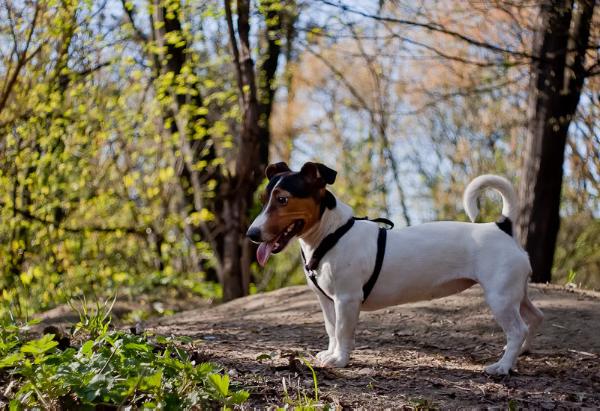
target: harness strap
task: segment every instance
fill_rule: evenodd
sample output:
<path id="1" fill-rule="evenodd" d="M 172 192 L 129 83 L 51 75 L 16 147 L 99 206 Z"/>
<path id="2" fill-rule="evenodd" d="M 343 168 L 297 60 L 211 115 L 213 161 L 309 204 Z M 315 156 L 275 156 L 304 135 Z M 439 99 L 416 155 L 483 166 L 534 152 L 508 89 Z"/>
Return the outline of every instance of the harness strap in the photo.
<path id="1" fill-rule="evenodd" d="M 352 217 L 342 226 L 332 233 L 325 237 L 313 253 L 308 264 L 302 249 L 301 254 L 304 263 L 304 267 L 310 279 L 318 290 L 327 298 L 332 301 L 334 300 L 319 286 L 315 272 L 319 265 L 320 261 L 324 255 L 336 245 L 340 238 L 348 232 L 354 224 L 354 220 L 366 220 L 378 223 L 386 224 L 392 229 L 394 225 L 390 220 L 383 218 L 378 218 L 370 220 L 368 217 Z M 368 280 L 363 286 L 363 303 L 367 299 L 375 285 L 381 270 L 386 246 L 387 232 L 388 229 L 380 227 L 378 232 L 376 261 L 373 272 Z"/>
<path id="2" fill-rule="evenodd" d="M 317 289 L 327 298 L 331 301 L 333 301 L 333 299 L 327 294 L 325 292 L 319 285 L 315 274 L 313 273 L 315 272 L 311 272 L 309 275 L 309 277 Z"/>
<path id="3" fill-rule="evenodd" d="M 310 260 L 307 265 L 303 254 L 303 259 L 306 265 L 306 269 L 310 272 L 316 270 L 323 256 L 335 246 L 341 237 L 347 233 L 351 229 L 354 224 L 355 218 L 351 217 L 347 222 L 332 233 L 328 234 L 321 242 L 315 250 L 312 255 Z"/>
<path id="4" fill-rule="evenodd" d="M 382 217 L 371 219 L 369 217 L 365 216 L 366 217 L 353 217 L 355 221 L 356 220 L 364 220 L 383 224 L 388 225 L 388 229 L 393 229 L 394 225 L 394 224 L 391 220 Z"/>
<path id="5" fill-rule="evenodd" d="M 387 234 L 387 229 L 379 227 L 377 242 L 377 253 L 376 257 L 375 266 L 372 274 L 368 281 L 364 284 L 363 289 L 363 302 L 366 301 L 369 295 L 374 287 L 379 275 L 381 270 L 386 246 Z"/>

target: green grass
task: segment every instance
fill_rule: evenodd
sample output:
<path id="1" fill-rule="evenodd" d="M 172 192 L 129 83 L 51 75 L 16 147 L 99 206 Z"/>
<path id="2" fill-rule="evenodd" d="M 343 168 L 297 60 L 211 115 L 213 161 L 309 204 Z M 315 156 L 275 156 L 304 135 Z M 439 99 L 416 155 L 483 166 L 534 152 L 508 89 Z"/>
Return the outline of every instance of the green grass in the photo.
<path id="1" fill-rule="evenodd" d="M 283 400 L 287 407 L 291 407 L 292 409 L 301 411 L 322 410 L 326 410 L 330 408 L 328 404 L 324 404 L 319 401 L 319 392 L 317 376 L 313 366 L 303 357 L 299 356 L 295 357 L 310 370 L 312 376 L 313 388 L 312 396 L 308 390 L 301 385 L 300 379 L 294 381 L 290 378 L 286 379 L 284 376 L 282 380 Z"/>
<path id="2" fill-rule="evenodd" d="M 575 284 L 575 281 L 577 274 L 573 269 L 570 269 L 567 275 L 565 285 L 574 284 Z"/>
<path id="3" fill-rule="evenodd" d="M 80 303 L 78 307 L 71 299 L 68 303 L 71 309 L 77 313 L 79 317 L 79 322 L 73 326 L 73 335 L 83 330 L 88 333 L 91 338 L 95 338 L 99 336 L 107 333 L 112 319 L 111 312 L 115 303 L 117 295 L 115 294 L 111 301 L 106 299 L 104 303 L 96 302 L 95 306 L 88 306 L 85 296 L 80 299 Z"/>

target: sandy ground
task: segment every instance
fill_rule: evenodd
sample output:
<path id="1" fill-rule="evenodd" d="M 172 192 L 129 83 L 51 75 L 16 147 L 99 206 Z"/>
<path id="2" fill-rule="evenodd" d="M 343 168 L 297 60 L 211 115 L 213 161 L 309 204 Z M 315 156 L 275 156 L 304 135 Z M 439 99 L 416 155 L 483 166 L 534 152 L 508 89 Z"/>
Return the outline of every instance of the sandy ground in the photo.
<path id="1" fill-rule="evenodd" d="M 517 372 L 505 378 L 485 376 L 483 366 L 497 360 L 504 344 L 504 336 L 483 300 L 480 287 L 476 286 L 458 295 L 438 300 L 404 305 L 361 315 L 355 350 L 347 367 L 343 369 L 316 369 L 320 394 L 319 403 L 353 408 L 410 407 L 448 408 L 469 407 L 496 407 L 559 408 L 600 407 L 600 294 L 567 290 L 557 286 L 530 286 L 532 301 L 546 314 L 532 353 L 519 359 Z M 252 296 L 215 307 L 188 311 L 160 319 L 148 325 L 148 330 L 165 335 L 183 335 L 193 337 L 194 352 L 199 361 L 216 361 L 231 368 L 232 381 L 239 383 L 251 391 L 250 406 L 282 405 L 285 401 L 282 379 L 286 379 L 290 401 L 299 404 L 297 392 L 312 397 L 314 393 L 309 369 L 294 358 L 298 355 L 314 362 L 312 355 L 326 347 L 327 341 L 321 312 L 315 297 L 308 288 L 300 286 Z"/>

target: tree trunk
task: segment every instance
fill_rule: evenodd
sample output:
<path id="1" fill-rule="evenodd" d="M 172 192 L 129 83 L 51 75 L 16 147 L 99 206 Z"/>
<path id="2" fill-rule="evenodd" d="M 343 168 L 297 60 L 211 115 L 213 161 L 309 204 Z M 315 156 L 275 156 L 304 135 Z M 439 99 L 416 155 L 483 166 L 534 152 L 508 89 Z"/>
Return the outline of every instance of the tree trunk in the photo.
<path id="1" fill-rule="evenodd" d="M 274 81 L 281 49 L 279 41 L 272 33 L 279 33 L 282 29 L 281 20 L 285 14 L 276 12 L 275 2 L 264 1 L 261 5 L 267 9 L 266 22 L 266 53 L 260 62 L 256 74 L 249 41 L 250 27 L 250 0 L 236 0 L 237 25 L 234 26 L 230 0 L 224 0 L 232 56 L 237 76 L 239 95 L 239 103 L 242 110 L 242 121 L 237 143 L 238 149 L 235 158 L 235 174 L 227 179 L 223 194 L 224 202 L 219 221 L 226 226 L 221 268 L 222 267 L 223 300 L 228 301 L 248 294 L 251 253 L 252 248 L 245 236 L 248 225 L 248 212 L 252 204 L 254 193 L 263 178 L 263 171 L 268 162 L 268 152 L 270 139 L 269 122 L 275 91 Z"/>
<path id="2" fill-rule="evenodd" d="M 524 150 L 524 167 L 519 189 L 521 210 L 517 226 L 518 235 L 530 257 L 534 282 L 550 282 L 556 241 L 560 223 L 559 213 L 565 148 L 569 126 L 576 111 L 586 73 L 583 63 L 588 43 L 594 0 L 579 0 L 574 8 L 573 0 L 546 0 L 541 5 L 538 25 L 533 40 L 533 57 L 529 90 L 528 134 Z"/>

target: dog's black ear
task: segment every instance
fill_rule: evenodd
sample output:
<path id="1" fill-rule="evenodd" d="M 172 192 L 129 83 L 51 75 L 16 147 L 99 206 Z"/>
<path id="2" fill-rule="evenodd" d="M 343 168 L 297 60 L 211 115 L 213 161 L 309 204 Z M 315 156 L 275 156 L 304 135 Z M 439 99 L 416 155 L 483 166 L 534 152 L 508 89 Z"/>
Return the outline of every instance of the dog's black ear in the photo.
<path id="1" fill-rule="evenodd" d="M 321 183 L 323 187 L 327 184 L 333 184 L 336 178 L 337 172 L 320 163 L 306 162 L 300 170 L 300 174 L 313 181 Z"/>
<path id="2" fill-rule="evenodd" d="M 336 171 L 322 164 L 318 163 L 316 163 L 316 165 L 318 169 L 321 176 L 325 182 L 326 184 L 330 184 L 330 185 L 334 183 L 336 179 L 337 173 Z"/>
<path id="3" fill-rule="evenodd" d="M 272 164 L 271 164 L 266 167 L 265 172 L 266 175 L 268 179 L 271 179 L 274 175 L 282 173 L 291 171 L 287 164 L 284 162 L 280 162 Z"/>

